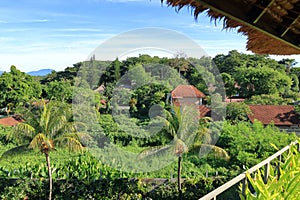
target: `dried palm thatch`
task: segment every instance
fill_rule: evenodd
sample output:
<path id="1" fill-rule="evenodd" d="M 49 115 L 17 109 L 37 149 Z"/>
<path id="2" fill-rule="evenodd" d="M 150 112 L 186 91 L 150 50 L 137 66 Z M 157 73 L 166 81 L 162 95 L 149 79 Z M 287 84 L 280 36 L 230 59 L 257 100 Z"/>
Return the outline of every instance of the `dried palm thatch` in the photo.
<path id="1" fill-rule="evenodd" d="M 300 0 L 221 0 L 164 0 L 168 5 L 174 7 L 178 10 L 186 6 L 192 8 L 196 20 L 200 13 L 206 12 L 209 17 L 213 20 L 223 20 L 224 27 L 225 29 L 236 28 L 238 32 L 248 36 L 247 49 L 255 53 L 262 54 L 288 55 L 295 54 L 300 54 Z"/>

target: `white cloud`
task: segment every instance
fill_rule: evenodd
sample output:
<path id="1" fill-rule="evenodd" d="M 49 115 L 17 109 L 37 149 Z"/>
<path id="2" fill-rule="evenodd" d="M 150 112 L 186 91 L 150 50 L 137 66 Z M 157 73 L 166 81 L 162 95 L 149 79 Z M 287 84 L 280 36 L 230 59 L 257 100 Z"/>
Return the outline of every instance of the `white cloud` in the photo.
<path id="1" fill-rule="evenodd" d="M 105 31 L 104 29 L 92 28 L 63 28 L 59 29 L 53 29 L 53 31 L 62 32 L 101 32 Z"/>
<path id="2" fill-rule="evenodd" d="M 24 20 L 19 21 L 22 23 L 42 23 L 49 22 L 49 20 L 47 19 L 26 19 Z"/>

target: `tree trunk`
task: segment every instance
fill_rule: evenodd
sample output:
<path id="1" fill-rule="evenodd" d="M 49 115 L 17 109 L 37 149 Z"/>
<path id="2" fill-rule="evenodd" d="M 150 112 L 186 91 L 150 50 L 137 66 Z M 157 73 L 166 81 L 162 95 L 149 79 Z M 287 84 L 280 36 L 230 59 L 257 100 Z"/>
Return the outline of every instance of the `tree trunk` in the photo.
<path id="1" fill-rule="evenodd" d="M 49 153 L 47 152 L 45 152 L 45 155 L 47 164 L 49 179 L 49 198 L 47 199 L 51 200 L 52 198 L 52 174 L 51 170 L 50 161 Z"/>
<path id="2" fill-rule="evenodd" d="M 179 195 L 179 199 L 182 200 L 182 195 L 181 180 L 181 166 L 182 156 L 179 156 L 178 159 L 178 175 L 177 173 L 178 181 L 178 187 Z"/>

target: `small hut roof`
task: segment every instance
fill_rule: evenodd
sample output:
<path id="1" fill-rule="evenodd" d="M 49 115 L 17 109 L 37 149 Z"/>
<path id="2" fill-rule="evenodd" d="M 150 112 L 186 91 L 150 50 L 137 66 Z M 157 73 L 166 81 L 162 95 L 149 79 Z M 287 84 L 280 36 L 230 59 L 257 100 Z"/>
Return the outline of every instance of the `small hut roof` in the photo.
<path id="1" fill-rule="evenodd" d="M 0 120 L 0 125 L 7 126 L 14 126 L 19 123 L 24 122 L 24 121 L 20 116 L 16 115 L 14 115 L 14 116 L 2 118 Z"/>
<path id="2" fill-rule="evenodd" d="M 300 54 L 300 0 L 218 0 L 164 0 L 168 5 L 174 7 L 178 10 L 185 6 L 191 7 L 193 10 L 195 18 L 202 12 L 206 12 L 211 19 L 216 20 L 223 20 L 225 29 L 232 28 L 236 28 L 238 32 L 248 36 L 247 49 L 255 53 L 262 54 L 288 55 L 295 54 Z"/>
<path id="3" fill-rule="evenodd" d="M 195 87 L 192 85 L 178 85 L 171 93 L 172 98 L 204 98 L 205 96 L 205 94 L 204 94 Z"/>

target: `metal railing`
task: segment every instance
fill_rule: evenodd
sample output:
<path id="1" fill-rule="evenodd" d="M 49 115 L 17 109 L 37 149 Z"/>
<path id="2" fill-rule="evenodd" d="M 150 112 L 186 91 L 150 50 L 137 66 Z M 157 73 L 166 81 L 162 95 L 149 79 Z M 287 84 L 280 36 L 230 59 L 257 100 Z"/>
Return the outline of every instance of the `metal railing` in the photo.
<path id="1" fill-rule="evenodd" d="M 300 144 L 296 141 L 290 144 L 277 152 L 263 161 L 254 166 L 248 170 L 237 176 L 231 180 L 202 197 L 198 200 L 216 200 L 218 195 L 222 194 L 222 193 L 230 188 L 236 184 L 240 182 L 242 182 L 242 194 L 245 195 L 245 193 L 247 185 L 247 179 L 246 174 L 247 172 L 251 174 L 251 173 L 255 172 L 264 166 L 264 181 L 266 184 L 269 176 L 269 172 L 270 164 L 274 159 L 278 159 L 280 161 L 277 166 L 278 170 L 279 170 L 282 154 L 289 150 L 292 145 L 294 145 L 298 144 L 298 151 L 300 151 Z"/>

